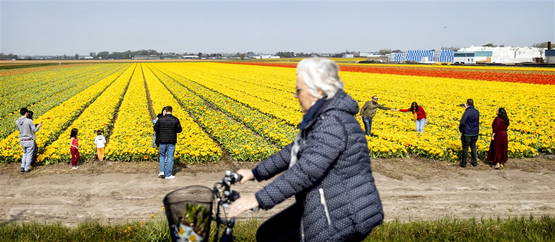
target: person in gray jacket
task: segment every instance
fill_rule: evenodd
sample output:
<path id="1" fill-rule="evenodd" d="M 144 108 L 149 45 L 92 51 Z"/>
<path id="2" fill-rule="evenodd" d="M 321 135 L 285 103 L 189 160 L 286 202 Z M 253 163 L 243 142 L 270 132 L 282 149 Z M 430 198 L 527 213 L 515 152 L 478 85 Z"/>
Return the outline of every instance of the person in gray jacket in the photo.
<path id="1" fill-rule="evenodd" d="M 296 96 L 305 114 L 299 126 L 300 132 L 295 141 L 259 164 L 253 170 L 243 169 L 236 171 L 243 176 L 242 183 L 252 180 L 268 180 L 279 173 L 283 173 L 253 195 L 244 195 L 230 206 L 229 216 L 235 217 L 249 209 L 255 208 L 270 209 L 290 197 L 295 196 L 294 204 L 263 223 L 257 231 L 257 241 L 361 241 L 377 226 L 382 223 L 384 216 L 381 200 L 372 175 L 368 146 L 363 130 L 354 116 L 359 110 L 357 102 L 342 90 L 343 84 L 338 75 L 338 67 L 332 60 L 320 58 L 308 58 L 298 63 L 297 68 Z"/>
<path id="2" fill-rule="evenodd" d="M 20 143 L 22 147 L 23 151 L 21 162 L 21 172 L 29 172 L 31 163 L 33 158 L 33 155 L 35 147 L 35 142 L 36 138 L 35 133 L 41 128 L 41 124 L 35 125 L 29 117 L 30 113 L 26 108 L 21 108 L 20 113 L 22 116 L 15 121 L 17 127 L 19 131 L 19 135 Z"/>

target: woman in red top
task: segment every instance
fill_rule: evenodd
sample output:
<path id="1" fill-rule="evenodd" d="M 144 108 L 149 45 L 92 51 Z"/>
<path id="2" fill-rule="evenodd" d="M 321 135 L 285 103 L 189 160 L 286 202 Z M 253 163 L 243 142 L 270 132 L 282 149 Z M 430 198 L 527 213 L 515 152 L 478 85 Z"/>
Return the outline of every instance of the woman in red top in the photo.
<path id="1" fill-rule="evenodd" d="M 495 165 L 495 170 L 503 167 L 508 158 L 508 141 L 507 130 L 510 123 L 508 116 L 504 108 L 498 108 L 497 116 L 494 120 L 492 126 L 492 135 L 489 150 L 487 154 L 487 160 L 492 161 Z"/>
<path id="2" fill-rule="evenodd" d="M 78 130 L 77 128 L 73 128 L 71 131 L 70 136 L 70 147 L 71 159 L 71 163 L 72 169 L 76 169 L 78 168 L 78 164 L 80 157 L 79 151 L 79 147 L 77 135 L 78 135 Z"/>
<path id="3" fill-rule="evenodd" d="M 416 102 L 412 102 L 410 108 L 408 109 L 400 109 L 397 111 L 404 112 L 410 112 L 415 115 L 416 131 L 422 133 L 424 133 L 424 128 L 426 124 L 426 113 L 422 106 L 419 106 Z"/>

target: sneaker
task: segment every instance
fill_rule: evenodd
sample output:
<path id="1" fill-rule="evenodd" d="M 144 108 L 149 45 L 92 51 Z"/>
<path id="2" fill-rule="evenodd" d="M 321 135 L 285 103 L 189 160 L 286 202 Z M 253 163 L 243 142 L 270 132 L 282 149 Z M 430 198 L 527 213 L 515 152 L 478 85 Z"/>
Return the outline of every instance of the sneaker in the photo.
<path id="1" fill-rule="evenodd" d="M 26 173 L 31 171 L 30 167 L 29 169 L 24 170 L 25 174 Z"/>
<path id="2" fill-rule="evenodd" d="M 164 172 L 159 172 L 158 177 L 160 178 L 164 178 Z"/>
<path id="3" fill-rule="evenodd" d="M 22 173 L 26 171 L 25 170 L 22 166 L 20 169 L 20 173 L 21 171 Z"/>
<path id="4" fill-rule="evenodd" d="M 470 164 L 474 167 L 478 166 L 478 165 L 477 161 L 476 163 L 472 163 Z"/>
<path id="5" fill-rule="evenodd" d="M 466 166 L 466 164 L 459 163 L 461 164 L 458 165 L 462 168 L 465 168 Z"/>
<path id="6" fill-rule="evenodd" d="M 495 167 L 493 168 L 497 169 L 500 169 L 501 167 L 499 163 L 496 163 Z"/>
<path id="7" fill-rule="evenodd" d="M 164 178 L 164 179 L 168 180 L 175 179 L 175 176 L 171 175 Z"/>
<path id="8" fill-rule="evenodd" d="M 70 169 L 77 169 L 79 167 L 76 166 L 74 166 Z"/>

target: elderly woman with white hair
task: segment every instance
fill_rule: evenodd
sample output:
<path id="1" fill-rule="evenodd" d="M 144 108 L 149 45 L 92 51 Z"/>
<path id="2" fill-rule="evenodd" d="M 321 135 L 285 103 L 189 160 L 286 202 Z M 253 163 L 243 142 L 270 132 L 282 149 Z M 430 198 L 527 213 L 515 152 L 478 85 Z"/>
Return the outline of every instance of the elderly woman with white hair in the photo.
<path id="1" fill-rule="evenodd" d="M 283 173 L 255 194 L 242 197 L 230 206 L 230 216 L 234 217 L 251 208 L 269 209 L 295 195 L 296 202 L 262 224 L 257 232 L 257 241 L 359 241 L 364 239 L 374 227 L 382 223 L 384 215 L 380 198 L 374 183 L 366 139 L 360 125 L 353 116 L 359 111 L 357 102 L 343 91 L 343 84 L 338 74 L 338 67 L 332 60 L 321 58 L 308 58 L 298 63 L 297 68 L 295 97 L 299 100 L 304 116 L 299 126 L 300 132 L 294 142 L 259 164 L 252 170 L 242 169 L 237 172 L 243 176 L 242 183 L 252 180 L 261 181 L 269 179 L 279 173 Z"/>

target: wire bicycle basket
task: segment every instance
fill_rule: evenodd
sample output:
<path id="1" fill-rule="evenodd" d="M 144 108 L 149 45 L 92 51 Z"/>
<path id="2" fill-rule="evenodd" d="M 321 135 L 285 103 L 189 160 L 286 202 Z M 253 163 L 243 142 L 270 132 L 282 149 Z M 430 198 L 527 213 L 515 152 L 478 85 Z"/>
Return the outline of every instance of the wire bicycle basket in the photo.
<path id="1" fill-rule="evenodd" d="M 215 183 L 212 189 L 205 186 L 194 185 L 181 188 L 173 191 L 169 193 L 164 197 L 163 202 L 170 231 L 171 240 L 175 242 L 198 241 L 209 241 L 211 225 L 213 219 L 216 223 L 215 228 L 214 241 L 231 242 L 234 240 L 233 233 L 233 229 L 235 222 L 235 218 L 227 218 L 224 209 L 226 209 L 236 200 L 240 197 L 239 192 L 231 189 L 231 186 L 242 179 L 241 175 L 227 170 L 222 180 Z M 224 231 L 220 234 L 220 225 L 224 225 Z"/>
<path id="2" fill-rule="evenodd" d="M 213 190 L 205 186 L 194 185 L 181 188 L 171 192 L 166 195 L 163 200 L 171 236 L 173 241 L 183 242 L 188 241 L 208 241 L 212 219 L 212 211 L 214 199 Z"/>

